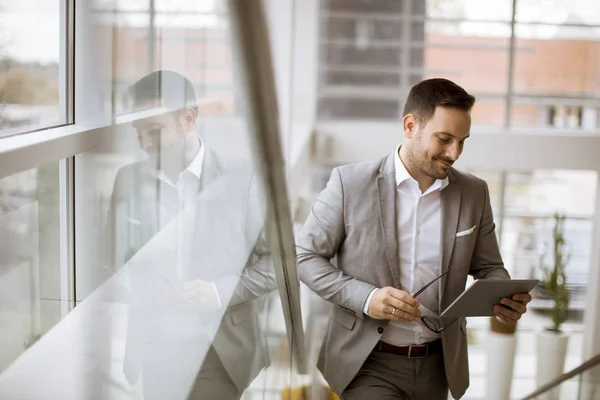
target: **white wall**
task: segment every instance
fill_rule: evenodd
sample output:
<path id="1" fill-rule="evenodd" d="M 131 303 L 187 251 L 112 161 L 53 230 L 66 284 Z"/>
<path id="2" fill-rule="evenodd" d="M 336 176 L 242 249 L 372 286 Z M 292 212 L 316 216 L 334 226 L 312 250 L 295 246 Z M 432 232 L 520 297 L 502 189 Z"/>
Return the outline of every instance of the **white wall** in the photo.
<path id="1" fill-rule="evenodd" d="M 457 168 L 475 168 L 521 170 L 548 169 L 568 169 L 600 171 L 600 135 L 569 133 L 559 134 L 547 131 L 504 131 L 500 128 L 496 131 L 485 130 L 474 127 L 465 145 L 465 150 L 456 164 Z M 375 159 L 389 153 L 402 141 L 403 135 L 400 123 L 382 122 L 333 122 L 317 124 L 317 159 L 324 164 L 343 164 Z"/>

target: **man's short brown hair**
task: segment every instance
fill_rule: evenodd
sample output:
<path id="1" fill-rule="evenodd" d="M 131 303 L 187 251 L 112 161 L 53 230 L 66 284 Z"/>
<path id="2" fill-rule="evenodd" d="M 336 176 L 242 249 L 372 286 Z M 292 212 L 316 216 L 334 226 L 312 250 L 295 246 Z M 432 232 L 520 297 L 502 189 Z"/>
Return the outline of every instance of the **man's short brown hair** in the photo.
<path id="1" fill-rule="evenodd" d="M 419 123 L 425 124 L 433 115 L 437 106 L 455 108 L 463 111 L 470 112 L 475 102 L 475 97 L 466 92 L 463 88 L 448 79 L 440 78 L 435 78 L 422 81 L 411 88 L 404 109 L 403 116 L 410 114 L 414 115 Z"/>

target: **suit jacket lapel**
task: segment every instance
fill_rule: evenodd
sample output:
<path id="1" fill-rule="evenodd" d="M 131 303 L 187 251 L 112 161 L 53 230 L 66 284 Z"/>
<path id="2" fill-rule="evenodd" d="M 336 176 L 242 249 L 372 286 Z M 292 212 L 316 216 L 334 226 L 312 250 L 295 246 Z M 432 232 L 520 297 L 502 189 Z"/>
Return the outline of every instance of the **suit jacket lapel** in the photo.
<path id="1" fill-rule="evenodd" d="M 393 156 L 388 156 L 384 161 L 380 170 L 380 174 L 377 179 L 377 187 L 379 199 L 380 220 L 384 237 L 385 251 L 389 266 L 391 275 L 394 282 L 394 287 L 400 288 L 400 269 L 398 250 L 396 211 L 396 183 L 394 171 Z"/>
<path id="2" fill-rule="evenodd" d="M 210 149 L 206 148 L 204 158 L 200 180 L 199 191 L 203 190 L 217 179 L 219 174 L 221 171 L 221 167 L 219 162 L 218 157 L 214 151 Z"/>
<path id="3" fill-rule="evenodd" d="M 441 245 L 441 274 L 445 272 L 449 269 L 454 247 L 460 211 L 461 199 L 461 187 L 455 183 L 451 172 L 448 185 L 441 193 L 442 218 Z M 447 275 L 441 278 L 441 283 L 439 287 L 439 300 L 440 310 L 442 310 L 442 300 L 447 280 Z"/>

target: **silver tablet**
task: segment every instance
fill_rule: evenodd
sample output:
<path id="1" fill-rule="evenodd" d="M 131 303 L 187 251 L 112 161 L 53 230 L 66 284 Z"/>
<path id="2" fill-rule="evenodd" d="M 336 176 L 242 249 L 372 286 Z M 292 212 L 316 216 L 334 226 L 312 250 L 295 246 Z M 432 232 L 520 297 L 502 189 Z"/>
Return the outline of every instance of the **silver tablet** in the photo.
<path id="1" fill-rule="evenodd" d="M 500 303 L 500 300 L 505 297 L 510 298 L 515 294 L 528 293 L 540 282 L 536 279 L 526 280 L 513 280 L 479 279 L 472 284 L 443 311 L 440 317 L 461 317 L 484 316 L 494 316 L 493 306 Z"/>

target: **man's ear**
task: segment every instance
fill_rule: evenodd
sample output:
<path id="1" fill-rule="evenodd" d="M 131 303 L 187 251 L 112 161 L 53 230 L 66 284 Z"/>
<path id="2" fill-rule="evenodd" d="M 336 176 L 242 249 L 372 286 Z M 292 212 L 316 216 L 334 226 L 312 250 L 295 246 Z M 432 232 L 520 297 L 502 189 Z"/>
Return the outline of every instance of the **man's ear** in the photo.
<path id="1" fill-rule="evenodd" d="M 188 131 L 193 129 L 195 125 L 195 121 L 197 117 L 197 113 L 196 110 L 190 107 L 186 107 L 188 108 L 185 108 L 181 116 L 181 122 L 187 131 Z"/>
<path id="2" fill-rule="evenodd" d="M 418 122 L 416 118 L 413 114 L 408 114 L 404 116 L 403 121 L 403 131 L 404 129 L 405 138 L 410 139 L 412 139 L 414 135 L 418 130 Z"/>

